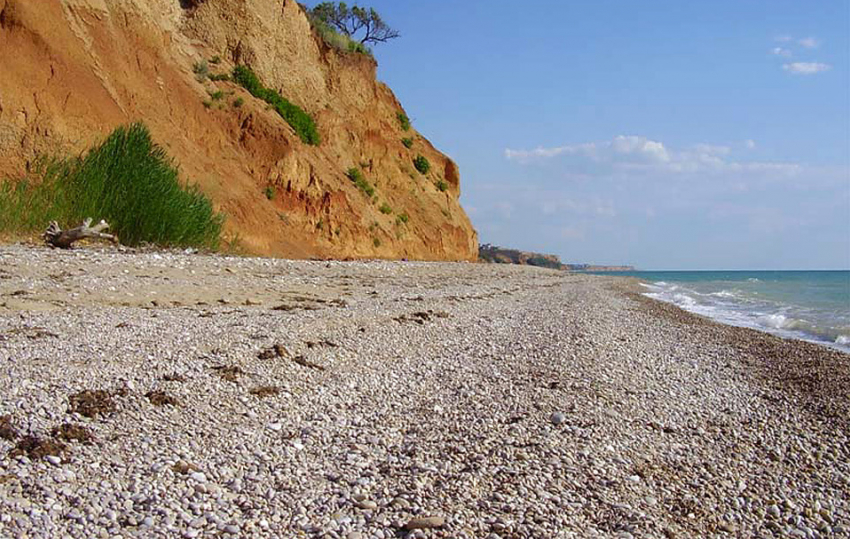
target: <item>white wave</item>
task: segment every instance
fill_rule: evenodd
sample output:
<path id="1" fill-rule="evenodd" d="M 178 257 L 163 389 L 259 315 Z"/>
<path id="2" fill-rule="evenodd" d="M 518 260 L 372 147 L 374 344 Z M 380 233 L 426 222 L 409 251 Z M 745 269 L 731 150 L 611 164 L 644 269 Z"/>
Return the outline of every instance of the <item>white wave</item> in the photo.
<path id="1" fill-rule="evenodd" d="M 784 315 L 780 314 L 771 314 L 758 317 L 757 322 L 761 325 L 775 329 L 783 329 L 788 328 L 791 324 L 791 320 Z"/>
<path id="2" fill-rule="evenodd" d="M 847 346 L 850 346 L 850 336 L 844 335 L 840 335 L 834 340 L 835 344 Z"/>
<path id="3" fill-rule="evenodd" d="M 720 290 L 722 291 L 710 293 L 707 295 L 711 296 L 725 298 L 734 298 L 738 295 L 733 292 L 725 290 Z"/>
<path id="4" fill-rule="evenodd" d="M 761 280 L 757 278 L 748 278 L 747 281 L 752 283 L 756 283 L 761 282 Z"/>
<path id="5" fill-rule="evenodd" d="M 673 302 L 680 306 L 689 307 L 693 307 L 697 305 L 697 301 L 693 298 L 685 294 L 681 293 L 677 293 L 672 296 Z"/>

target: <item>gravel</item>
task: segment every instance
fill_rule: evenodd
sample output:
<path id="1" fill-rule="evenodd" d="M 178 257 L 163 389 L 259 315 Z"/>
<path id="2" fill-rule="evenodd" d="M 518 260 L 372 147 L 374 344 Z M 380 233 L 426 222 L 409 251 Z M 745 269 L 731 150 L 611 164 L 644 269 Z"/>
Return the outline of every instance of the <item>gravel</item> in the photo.
<path id="1" fill-rule="evenodd" d="M 576 275 L 519 266 L 398 262 L 290 261 L 106 248 L 58 251 L 14 244 L 0 249 L 0 413 L 8 438 L 0 436 L 0 537 L 310 537 L 380 539 L 403 537 L 509 538 L 678 537 L 848 537 L 850 356 L 815 345 L 719 325 L 640 296 L 634 280 Z M 84 428 L 87 436 L 52 439 L 65 423 Z"/>

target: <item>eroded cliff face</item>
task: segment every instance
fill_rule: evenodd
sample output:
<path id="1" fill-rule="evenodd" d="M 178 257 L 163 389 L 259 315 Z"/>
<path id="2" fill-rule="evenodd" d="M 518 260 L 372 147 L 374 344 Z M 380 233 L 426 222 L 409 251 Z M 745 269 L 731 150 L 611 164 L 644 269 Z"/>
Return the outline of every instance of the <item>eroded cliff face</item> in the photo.
<path id="1" fill-rule="evenodd" d="M 142 120 L 180 166 L 184 180 L 198 184 L 227 216 L 226 230 L 251 253 L 293 257 L 375 257 L 435 260 L 476 260 L 477 235 L 459 203 L 459 173 L 455 164 L 414 131 L 403 132 L 396 115 L 403 110 L 389 88 L 375 79 L 375 61 L 362 55 L 336 52 L 314 37 L 304 11 L 294 0 L 0 0 L 0 178 L 20 178 L 39 156 L 82 152 L 121 124 Z M 306 146 L 275 111 L 231 82 L 199 82 L 192 70 L 195 63 L 218 56 L 222 62 L 210 66 L 212 73 L 229 73 L 235 64 L 249 64 L 266 85 L 312 114 L 323 140 L 319 146 Z M 350 167 L 357 167 L 376 188 L 374 197 L 365 196 L 344 174 Z M 411 162 L 419 153 L 431 162 L 431 172 L 422 176 Z M 405 136 L 415 139 L 410 150 L 400 142 Z M 225 97 L 213 101 L 209 94 L 220 90 Z M 265 194 L 270 185 L 276 193 L 271 201 Z M 379 211 L 384 204 L 393 210 L 389 214 Z M 397 217 L 404 212 L 409 218 L 405 224 Z M 232 105 L 240 97 L 244 105 Z"/>

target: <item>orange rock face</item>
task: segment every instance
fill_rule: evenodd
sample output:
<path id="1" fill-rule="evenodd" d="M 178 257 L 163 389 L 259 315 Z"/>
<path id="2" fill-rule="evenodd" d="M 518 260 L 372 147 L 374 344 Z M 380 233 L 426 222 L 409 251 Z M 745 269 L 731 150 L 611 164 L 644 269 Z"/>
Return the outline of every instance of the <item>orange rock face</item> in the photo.
<path id="1" fill-rule="evenodd" d="M 402 131 L 396 114 L 404 111 L 388 87 L 376 80 L 376 63 L 367 56 L 336 51 L 314 36 L 302 8 L 294 0 L 45 0 L 0 0 L 0 178 L 21 178 L 39 156 L 78 154 L 106 137 L 118 125 L 141 120 L 149 127 L 154 138 L 178 162 L 184 181 L 198 184 L 227 216 L 226 231 L 250 253 L 289 257 L 368 257 L 437 260 L 476 260 L 477 235 L 458 201 L 460 191 L 458 166 L 413 130 Z M 213 74 L 229 73 L 239 63 L 249 64 L 265 84 L 308 112 L 316 121 L 322 141 L 319 146 L 307 146 L 275 111 L 230 81 L 198 81 L 192 66 L 217 56 L 221 61 L 208 67 Z M 370 198 L 345 177 L 347 169 L 357 167 L 376 189 Z M 426 175 L 418 173 L 412 163 L 417 154 L 426 157 L 432 166 Z M 413 148 L 405 148 L 400 139 L 413 138 Z"/>

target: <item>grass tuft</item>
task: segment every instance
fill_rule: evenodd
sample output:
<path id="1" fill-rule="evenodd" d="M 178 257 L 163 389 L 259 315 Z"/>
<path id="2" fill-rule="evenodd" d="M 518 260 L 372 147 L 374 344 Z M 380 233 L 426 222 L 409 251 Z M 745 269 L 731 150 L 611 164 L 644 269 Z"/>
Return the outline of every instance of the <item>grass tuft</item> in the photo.
<path id="1" fill-rule="evenodd" d="M 263 100 L 273 107 L 278 113 L 295 131 L 304 143 L 312 145 L 319 145 L 320 137 L 315 123 L 311 116 L 299 107 L 291 103 L 274 90 L 265 87 L 254 72 L 248 66 L 240 65 L 234 69 L 232 77 L 234 81 L 242 86 L 255 97 Z"/>
<path id="2" fill-rule="evenodd" d="M 393 211 L 391 207 L 385 202 L 379 207 L 379 211 L 383 214 L 388 215 L 393 213 Z"/>
<path id="3" fill-rule="evenodd" d="M 406 114 L 402 112 L 397 112 L 396 116 L 402 130 L 405 131 L 409 131 L 411 127 L 410 121 Z"/>
<path id="4" fill-rule="evenodd" d="M 437 189 L 441 192 L 443 192 L 447 191 L 448 187 L 448 185 L 445 181 L 441 180 L 439 181 L 438 181 L 436 185 Z"/>
<path id="5" fill-rule="evenodd" d="M 414 166 L 418 172 L 424 175 L 429 172 L 431 167 L 429 161 L 425 157 L 421 155 L 417 155 L 417 156 L 413 161 Z"/>
<path id="6" fill-rule="evenodd" d="M 7 182 L 0 184 L 0 231 L 30 233 L 42 231 L 50 220 L 56 220 L 63 228 L 77 225 L 86 218 L 105 219 L 124 245 L 137 245 L 144 242 L 165 246 L 218 248 L 224 216 L 215 212 L 209 199 L 194 186 L 183 187 L 178 180 L 178 170 L 164 150 L 153 142 L 146 127 L 138 123 L 116 129 L 102 144 L 92 149 L 82 158 L 43 160 L 36 170 L 37 182 L 26 179 L 15 183 Z"/>
<path id="7" fill-rule="evenodd" d="M 402 138 L 401 141 L 404 146 L 409 149 L 412 148 L 414 142 L 412 138 Z"/>
<path id="8" fill-rule="evenodd" d="M 373 196 L 375 192 L 375 188 L 371 185 L 367 181 L 360 170 L 354 167 L 347 170 L 346 176 L 355 184 L 355 186 L 359 189 L 366 195 L 369 197 Z"/>
<path id="9" fill-rule="evenodd" d="M 208 78 L 209 74 L 209 66 L 206 60 L 199 61 L 201 62 L 196 62 L 193 66 L 193 71 L 196 77 L 199 82 L 204 82 Z"/>

